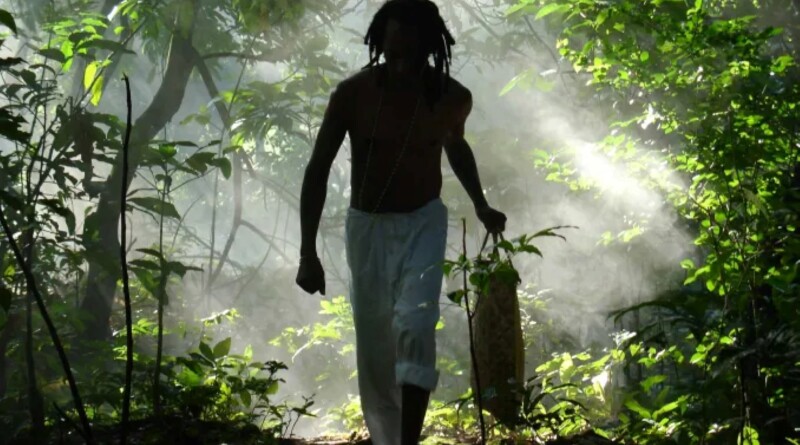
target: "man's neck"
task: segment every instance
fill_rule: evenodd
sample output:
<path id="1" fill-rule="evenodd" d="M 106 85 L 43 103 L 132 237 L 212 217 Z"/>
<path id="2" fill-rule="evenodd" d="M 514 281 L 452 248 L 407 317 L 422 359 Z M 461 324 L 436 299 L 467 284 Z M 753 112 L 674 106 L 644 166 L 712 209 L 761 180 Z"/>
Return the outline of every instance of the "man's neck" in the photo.
<path id="1" fill-rule="evenodd" d="M 387 70 L 386 75 L 386 88 L 391 91 L 414 92 L 420 91 L 423 89 L 424 81 L 424 75 L 426 67 L 427 66 L 423 65 L 413 71 L 418 74 L 408 75 L 400 75 Z"/>

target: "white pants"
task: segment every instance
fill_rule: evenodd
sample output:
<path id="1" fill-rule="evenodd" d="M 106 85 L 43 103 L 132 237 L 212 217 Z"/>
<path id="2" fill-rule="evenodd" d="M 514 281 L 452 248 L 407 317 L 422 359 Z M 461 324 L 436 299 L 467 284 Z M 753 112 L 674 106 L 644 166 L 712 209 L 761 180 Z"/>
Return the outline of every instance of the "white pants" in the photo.
<path id="1" fill-rule="evenodd" d="M 350 269 L 350 300 L 354 317 L 359 392 L 365 421 L 374 445 L 400 445 L 401 413 L 401 385 L 409 384 L 433 391 L 437 385 L 439 374 L 435 367 L 436 354 L 435 327 L 439 319 L 439 298 L 442 286 L 444 258 L 447 232 L 447 209 L 439 198 L 412 212 L 374 214 L 350 208 L 346 220 L 346 242 L 347 258 Z"/>

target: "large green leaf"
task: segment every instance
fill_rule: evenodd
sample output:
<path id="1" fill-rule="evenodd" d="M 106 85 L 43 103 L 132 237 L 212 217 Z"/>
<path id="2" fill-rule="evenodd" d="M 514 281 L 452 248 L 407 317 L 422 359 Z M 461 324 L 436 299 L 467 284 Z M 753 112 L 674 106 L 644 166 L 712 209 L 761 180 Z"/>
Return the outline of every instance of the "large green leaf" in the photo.
<path id="1" fill-rule="evenodd" d="M 217 157 L 208 162 L 213 165 L 219 168 L 225 178 L 227 179 L 230 177 L 232 170 L 232 165 L 229 159 L 225 157 Z"/>
<path id="2" fill-rule="evenodd" d="M 0 9 L 0 23 L 12 30 L 12 32 L 16 34 L 18 32 L 16 24 L 14 19 L 11 13 L 5 10 Z"/>
<path id="3" fill-rule="evenodd" d="M 648 409 L 643 406 L 635 399 L 631 398 L 631 399 L 625 402 L 625 407 L 638 414 L 643 418 L 647 419 L 651 419 L 651 413 Z"/>
<path id="4" fill-rule="evenodd" d="M 552 14 L 557 13 L 562 13 L 571 10 L 571 5 L 567 3 L 561 4 L 555 2 L 549 3 L 537 11 L 535 18 L 537 20 Z"/>
<path id="5" fill-rule="evenodd" d="M 201 352 L 202 356 L 208 359 L 210 363 L 214 363 L 215 356 L 213 351 L 210 346 L 206 343 L 201 341 L 199 347 L 199 351 Z"/>
<path id="6" fill-rule="evenodd" d="M 115 41 L 103 39 L 93 39 L 82 42 L 79 46 L 79 48 L 95 48 L 107 50 L 113 52 L 123 53 L 128 54 L 135 54 L 135 52 L 130 50 L 125 47 L 120 43 Z"/>
<path id="7" fill-rule="evenodd" d="M 178 219 L 180 219 L 180 215 L 177 211 L 173 204 L 164 201 L 158 198 L 150 197 L 135 197 L 133 198 L 129 198 L 128 201 L 138 206 L 144 210 L 150 212 L 167 217 Z"/>
<path id="8" fill-rule="evenodd" d="M 229 353 L 231 345 L 231 338 L 229 337 L 217 343 L 213 348 L 213 356 L 217 359 L 224 357 Z"/>
<path id="9" fill-rule="evenodd" d="M 48 59 L 54 60 L 62 64 L 66 62 L 66 58 L 62 51 L 56 48 L 45 48 L 39 50 L 38 53 Z"/>

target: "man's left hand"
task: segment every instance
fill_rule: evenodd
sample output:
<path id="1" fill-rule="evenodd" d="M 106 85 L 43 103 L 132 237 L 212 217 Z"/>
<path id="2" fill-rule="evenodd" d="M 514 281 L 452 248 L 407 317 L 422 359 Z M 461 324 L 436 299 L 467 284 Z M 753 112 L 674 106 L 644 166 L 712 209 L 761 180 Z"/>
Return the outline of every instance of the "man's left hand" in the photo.
<path id="1" fill-rule="evenodd" d="M 481 222 L 483 223 L 487 231 L 491 233 L 499 233 L 504 231 L 507 218 L 505 214 L 488 206 L 483 206 L 485 207 L 476 208 L 476 213 Z"/>

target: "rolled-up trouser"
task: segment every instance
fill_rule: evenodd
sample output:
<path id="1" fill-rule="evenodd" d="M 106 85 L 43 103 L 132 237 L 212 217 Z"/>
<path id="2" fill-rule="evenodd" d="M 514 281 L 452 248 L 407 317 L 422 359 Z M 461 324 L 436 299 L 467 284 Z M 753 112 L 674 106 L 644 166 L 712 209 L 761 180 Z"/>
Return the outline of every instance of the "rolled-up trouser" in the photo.
<path id="1" fill-rule="evenodd" d="M 407 213 L 388 213 L 374 214 L 349 208 L 346 221 L 346 244 L 347 258 L 350 269 L 350 300 L 354 317 L 359 392 L 365 421 L 374 445 L 400 445 L 401 411 L 401 385 L 409 384 L 433 391 L 437 385 L 439 374 L 435 367 L 436 354 L 435 329 L 440 314 L 438 303 L 442 285 L 447 229 L 447 209 L 438 197 L 417 210 Z"/>

